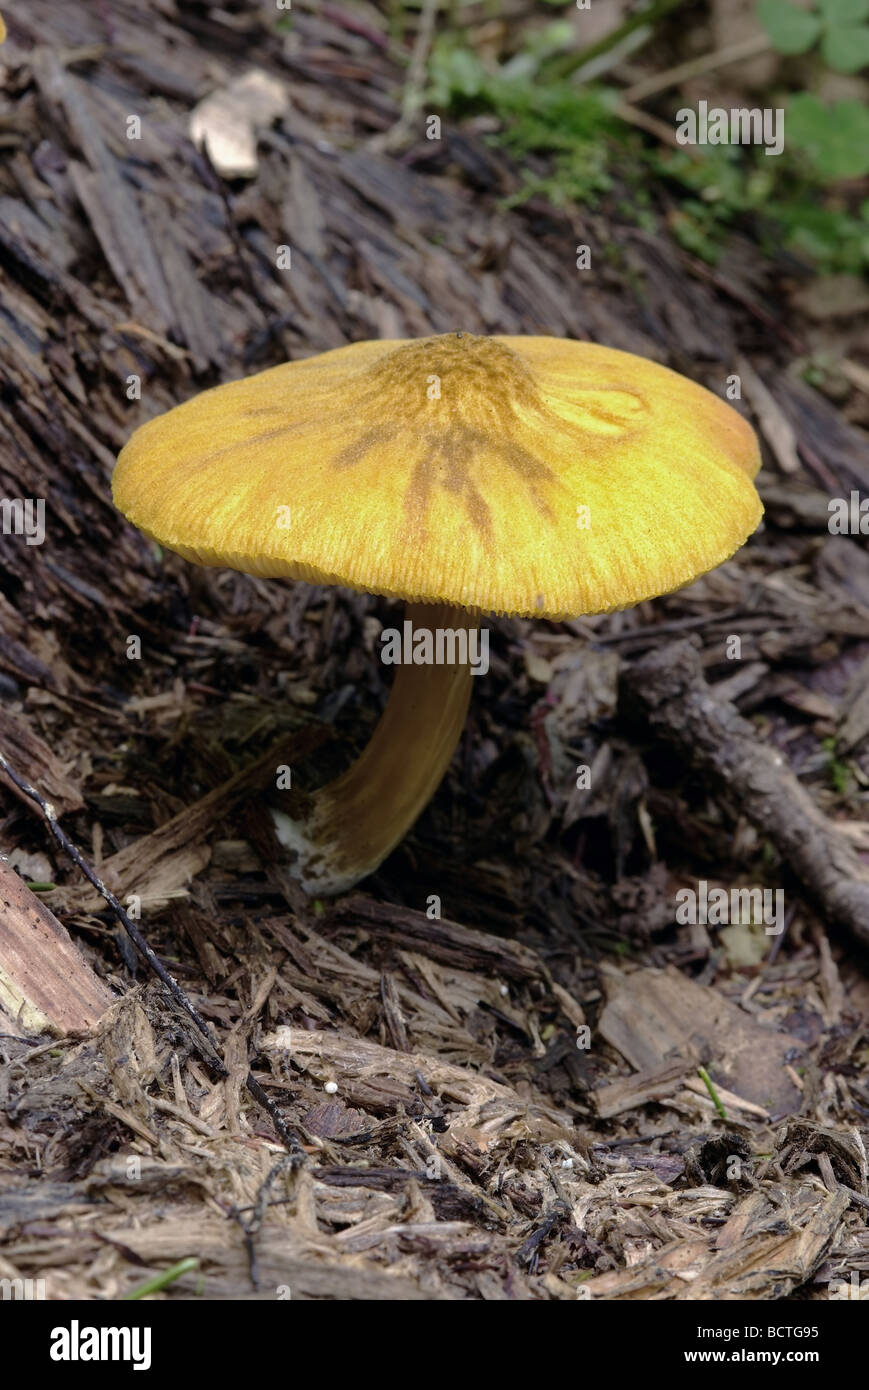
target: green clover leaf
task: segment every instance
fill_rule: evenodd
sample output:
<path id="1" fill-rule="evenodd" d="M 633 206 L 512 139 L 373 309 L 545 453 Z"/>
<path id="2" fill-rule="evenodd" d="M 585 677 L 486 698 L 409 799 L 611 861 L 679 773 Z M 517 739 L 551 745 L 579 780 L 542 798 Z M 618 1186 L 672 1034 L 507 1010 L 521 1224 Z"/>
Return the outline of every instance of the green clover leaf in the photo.
<path id="1" fill-rule="evenodd" d="M 800 9 L 784 0 L 758 0 L 757 17 L 769 36 L 773 47 L 779 52 L 786 55 L 802 54 L 810 49 L 820 36 L 823 26 L 821 19 L 816 15 Z"/>
<path id="2" fill-rule="evenodd" d="M 785 131 L 786 140 L 804 150 L 817 169 L 829 180 L 863 177 L 869 171 L 869 110 L 863 102 L 856 100 L 839 101 L 828 107 L 811 93 L 798 93 L 790 98 L 787 109 Z"/>
<path id="3" fill-rule="evenodd" d="M 856 73 L 869 64 L 869 25 L 852 25 L 829 29 L 824 35 L 821 48 L 823 56 L 828 65 L 836 71 L 844 73 Z"/>
<path id="4" fill-rule="evenodd" d="M 818 0 L 818 8 L 822 15 L 826 25 L 832 28 L 857 24 L 869 17 L 869 0 Z"/>

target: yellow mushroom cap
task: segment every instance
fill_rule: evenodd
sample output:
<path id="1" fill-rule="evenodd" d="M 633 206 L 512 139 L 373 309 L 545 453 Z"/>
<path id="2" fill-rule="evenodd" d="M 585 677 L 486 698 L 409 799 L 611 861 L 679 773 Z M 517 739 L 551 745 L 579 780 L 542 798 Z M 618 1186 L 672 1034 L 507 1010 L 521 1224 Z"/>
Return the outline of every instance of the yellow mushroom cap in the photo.
<path id="1" fill-rule="evenodd" d="M 189 560 L 264 576 L 283 576 L 419 601 L 446 602 L 482 611 L 556 618 L 619 609 L 682 586 L 728 559 L 758 525 L 763 511 L 752 482 L 760 463 L 756 436 L 740 415 L 716 396 L 682 376 L 638 356 L 583 342 L 542 337 L 486 337 L 455 333 L 415 340 L 361 342 L 206 391 L 138 429 L 120 454 L 113 480 L 114 503 L 140 529 Z"/>

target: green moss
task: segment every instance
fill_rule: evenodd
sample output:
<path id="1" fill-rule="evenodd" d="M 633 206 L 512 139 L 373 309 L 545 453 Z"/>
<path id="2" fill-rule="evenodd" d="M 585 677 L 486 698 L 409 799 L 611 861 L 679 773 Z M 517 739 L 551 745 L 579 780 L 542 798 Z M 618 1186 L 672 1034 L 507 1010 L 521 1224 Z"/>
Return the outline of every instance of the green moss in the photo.
<path id="1" fill-rule="evenodd" d="M 575 46 L 575 32 L 567 22 L 560 20 L 538 27 L 528 26 L 519 49 L 501 65 L 486 61 L 468 45 L 463 28 L 448 29 L 438 37 L 429 56 L 427 106 L 458 119 L 482 113 L 496 117 L 498 128 L 490 138 L 509 152 L 520 171 L 521 185 L 505 202 L 510 207 L 543 196 L 559 209 L 574 204 L 593 207 L 616 188 L 627 192 L 618 198 L 619 213 L 648 232 L 658 231 L 663 190 L 677 202 L 667 213 L 668 226 L 686 250 L 714 264 L 733 229 L 749 221 L 753 237 L 772 256 L 784 248 L 824 273 L 861 273 L 869 269 L 869 200 L 859 202 L 860 181 L 869 171 L 869 108 L 854 100 L 826 104 L 811 91 L 763 95 L 757 104 L 785 107 L 786 144 L 782 154 L 769 157 L 762 148 L 724 145 L 671 150 L 650 143 L 618 116 L 619 90 L 605 81 L 577 84 L 562 74 Z M 833 0 L 824 0 L 812 31 L 816 39 L 831 22 Z M 822 72 L 826 50 L 822 42 L 813 61 Z M 801 22 L 798 14 L 784 16 L 795 32 Z M 787 43 L 780 26 L 779 43 Z"/>

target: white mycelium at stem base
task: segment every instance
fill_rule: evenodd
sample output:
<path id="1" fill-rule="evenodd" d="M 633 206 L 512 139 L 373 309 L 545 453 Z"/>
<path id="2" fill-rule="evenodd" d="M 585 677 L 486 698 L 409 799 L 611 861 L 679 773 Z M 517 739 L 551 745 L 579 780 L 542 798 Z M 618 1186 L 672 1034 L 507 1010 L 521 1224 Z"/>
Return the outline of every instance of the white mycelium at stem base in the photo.
<path id="1" fill-rule="evenodd" d="M 279 840 L 297 856 L 291 870 L 309 894 L 333 895 L 349 888 L 377 867 L 405 835 L 433 795 L 448 766 L 464 726 L 473 678 L 470 662 L 458 664 L 399 665 L 385 710 L 367 746 L 347 772 L 312 795 L 310 808 L 304 818 L 292 819 L 281 811 L 273 812 Z M 479 620 L 464 610 L 446 605 L 410 604 L 405 613 L 415 629 L 466 631 L 468 649 Z"/>

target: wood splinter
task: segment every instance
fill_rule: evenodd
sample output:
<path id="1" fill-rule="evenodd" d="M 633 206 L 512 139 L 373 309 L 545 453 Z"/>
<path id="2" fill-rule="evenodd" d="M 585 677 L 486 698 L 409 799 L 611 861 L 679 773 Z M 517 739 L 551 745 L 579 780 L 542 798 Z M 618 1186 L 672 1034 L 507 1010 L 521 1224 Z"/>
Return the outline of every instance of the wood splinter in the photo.
<path id="1" fill-rule="evenodd" d="M 10 866 L 0 860 L 0 1031 L 23 1037 L 48 1031 L 60 1035 L 90 1031 L 115 1000 L 110 990 L 92 970 L 58 919 L 32 892 Z"/>

